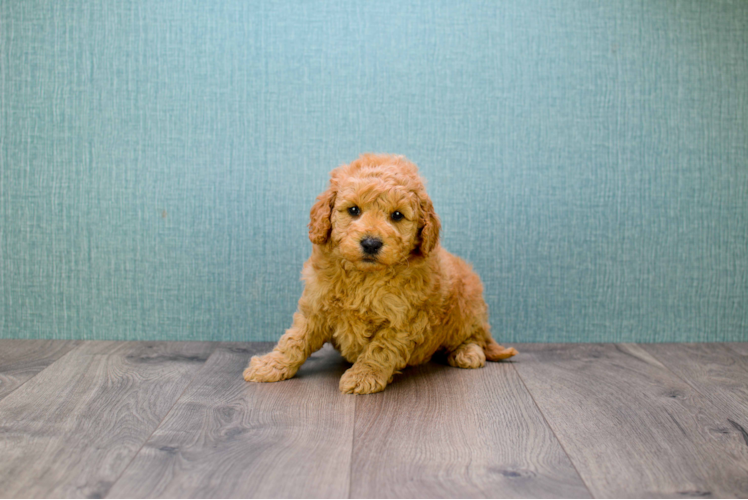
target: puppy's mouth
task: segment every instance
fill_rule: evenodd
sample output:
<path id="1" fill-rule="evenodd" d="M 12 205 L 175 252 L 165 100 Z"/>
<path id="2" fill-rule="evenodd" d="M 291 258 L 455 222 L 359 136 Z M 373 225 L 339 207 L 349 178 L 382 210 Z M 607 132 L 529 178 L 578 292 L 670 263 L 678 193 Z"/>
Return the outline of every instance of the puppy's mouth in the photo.
<path id="1" fill-rule="evenodd" d="M 376 263 L 377 261 L 375 257 L 370 256 L 366 256 L 362 258 L 363 263 L 364 262 L 371 263 Z"/>

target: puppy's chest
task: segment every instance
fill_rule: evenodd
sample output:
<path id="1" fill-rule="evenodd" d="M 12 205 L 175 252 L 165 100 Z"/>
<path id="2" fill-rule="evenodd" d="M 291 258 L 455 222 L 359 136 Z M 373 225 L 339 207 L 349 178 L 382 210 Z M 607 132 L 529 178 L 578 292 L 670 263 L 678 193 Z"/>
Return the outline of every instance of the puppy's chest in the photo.
<path id="1" fill-rule="evenodd" d="M 377 332 L 390 323 L 390 316 L 385 303 L 376 291 L 368 290 L 364 293 L 354 288 L 340 290 L 337 294 L 332 292 L 327 296 L 327 306 L 326 311 L 328 323 L 332 328 L 332 343 L 347 358 L 354 360 L 370 341 Z"/>
<path id="2" fill-rule="evenodd" d="M 328 320 L 332 327 L 330 343 L 352 364 L 364 350 L 374 336 L 388 321 L 373 311 L 366 309 L 352 309 L 348 307 L 344 307 L 343 303 L 337 303 L 338 307 L 330 308 Z"/>
<path id="3" fill-rule="evenodd" d="M 328 318 L 332 324 L 337 326 L 342 325 L 356 330 L 362 332 L 369 329 L 376 330 L 388 322 L 388 315 L 379 304 L 374 304 L 363 301 L 355 301 L 347 300 L 343 297 L 332 297 L 329 301 L 329 306 L 327 310 Z"/>

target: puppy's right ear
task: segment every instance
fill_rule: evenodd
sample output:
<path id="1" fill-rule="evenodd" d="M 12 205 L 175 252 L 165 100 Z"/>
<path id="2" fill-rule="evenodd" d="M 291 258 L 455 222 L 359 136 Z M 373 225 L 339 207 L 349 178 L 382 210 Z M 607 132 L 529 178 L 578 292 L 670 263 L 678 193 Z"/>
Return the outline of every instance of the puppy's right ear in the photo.
<path id="1" fill-rule="evenodd" d="M 309 235 L 310 241 L 315 244 L 322 245 L 326 243 L 329 238 L 331 231 L 331 215 L 335 200 L 335 192 L 332 186 L 318 197 L 310 212 Z"/>

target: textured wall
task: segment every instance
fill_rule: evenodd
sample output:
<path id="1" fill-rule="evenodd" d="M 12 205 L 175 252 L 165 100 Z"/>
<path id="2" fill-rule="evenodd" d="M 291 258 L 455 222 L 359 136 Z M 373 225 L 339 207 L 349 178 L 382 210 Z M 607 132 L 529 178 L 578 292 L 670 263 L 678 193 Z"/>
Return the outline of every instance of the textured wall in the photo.
<path id="1" fill-rule="evenodd" d="M 292 2 L 100 0 L 23 2 L 4 0 L 0 10 L 0 337 L 28 338 L 276 340 L 289 324 L 301 287 L 299 271 L 311 248 L 305 229 L 310 204 L 327 183 L 327 171 L 367 150 L 405 154 L 422 167 L 444 226 L 444 247 L 472 261 L 483 278 L 497 338 L 518 341 L 715 341 L 748 339 L 748 1 L 701 1 L 538 1 Z"/>

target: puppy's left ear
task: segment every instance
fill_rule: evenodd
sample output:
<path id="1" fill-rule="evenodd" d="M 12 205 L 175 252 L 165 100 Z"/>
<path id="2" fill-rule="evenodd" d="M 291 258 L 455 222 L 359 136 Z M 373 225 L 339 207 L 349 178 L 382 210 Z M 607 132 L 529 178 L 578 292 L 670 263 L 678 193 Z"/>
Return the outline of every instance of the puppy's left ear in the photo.
<path id="1" fill-rule="evenodd" d="M 420 241 L 419 246 L 421 254 L 425 256 L 429 254 L 438 244 L 441 225 L 440 221 L 434 210 L 432 202 L 428 196 L 424 194 L 420 198 L 420 210 L 419 229 Z"/>
<path id="2" fill-rule="evenodd" d="M 322 245 L 326 243 L 329 238 L 331 231 L 331 215 L 335 200 L 335 192 L 331 184 L 329 189 L 317 197 L 317 199 L 310 212 L 309 235 L 310 241 L 315 244 Z"/>

